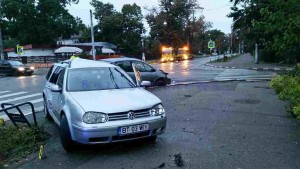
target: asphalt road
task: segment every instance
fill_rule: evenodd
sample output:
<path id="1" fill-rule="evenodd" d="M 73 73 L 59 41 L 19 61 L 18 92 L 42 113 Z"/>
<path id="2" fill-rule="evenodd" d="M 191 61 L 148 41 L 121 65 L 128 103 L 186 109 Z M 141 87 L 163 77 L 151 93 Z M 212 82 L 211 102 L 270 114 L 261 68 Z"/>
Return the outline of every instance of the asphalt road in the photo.
<path id="1" fill-rule="evenodd" d="M 41 168 L 46 169 L 58 168 L 73 169 L 95 168 L 112 169 L 147 169 L 164 168 L 168 169 L 177 168 L 174 156 L 180 154 L 183 161 L 183 168 L 200 169 L 198 168 L 249 169 L 268 168 L 279 169 L 286 168 L 290 169 L 299 168 L 300 164 L 300 149 L 299 145 L 300 135 L 299 124 L 285 111 L 283 102 L 279 101 L 274 93 L 268 86 L 268 82 L 218 82 L 166 87 L 149 90 L 160 98 L 165 106 L 168 118 L 167 129 L 165 133 L 159 136 L 155 144 L 142 141 L 101 146 L 78 146 L 76 152 L 66 153 L 62 147 L 58 135 L 58 128 L 52 121 L 45 124 L 48 131 L 53 135 L 44 147 L 46 159 L 38 160 L 38 153 L 34 153 L 23 162 L 8 167 L 27 169 Z M 40 117 L 39 124 L 43 121 Z"/>
<path id="2" fill-rule="evenodd" d="M 58 127 L 52 122 L 45 122 L 42 117 L 42 113 L 38 113 L 38 124 L 44 123 L 48 131 L 53 135 L 45 146 L 46 159 L 40 161 L 36 152 L 22 162 L 8 167 L 15 168 L 116 168 L 125 169 L 134 168 L 138 169 L 143 168 L 147 169 L 160 168 L 177 168 L 174 155 L 181 154 L 184 164 L 183 168 L 287 168 L 300 168 L 300 149 L 299 145 L 300 135 L 299 125 L 290 115 L 285 112 L 284 105 L 268 86 L 267 82 L 219 82 L 217 83 L 205 83 L 190 85 L 182 85 L 150 89 L 149 90 L 160 98 L 164 103 L 168 117 L 167 132 L 158 137 L 156 144 L 149 143 L 140 141 L 136 142 L 116 144 L 105 146 L 79 146 L 75 152 L 68 154 L 62 148 L 58 135 Z M 170 73 L 170 76 L 175 83 L 213 80 L 240 79 L 259 79 L 263 77 L 271 77 L 275 72 L 261 72 L 245 70 L 230 70 L 207 67 L 203 64 L 213 58 L 203 58 L 175 63 L 156 64 L 155 67 L 162 69 Z M 6 77 L 0 78 L 0 102 L 6 102 L 19 103 L 27 101 L 34 102 L 37 110 L 42 107 L 41 93 L 44 85 L 47 69 L 37 71 L 34 76 Z"/>

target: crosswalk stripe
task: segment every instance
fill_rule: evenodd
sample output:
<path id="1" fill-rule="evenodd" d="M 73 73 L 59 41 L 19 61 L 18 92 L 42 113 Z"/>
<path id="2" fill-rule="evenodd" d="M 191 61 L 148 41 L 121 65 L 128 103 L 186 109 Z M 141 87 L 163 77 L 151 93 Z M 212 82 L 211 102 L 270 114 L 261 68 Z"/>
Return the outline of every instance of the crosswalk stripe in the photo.
<path id="1" fill-rule="evenodd" d="M 43 102 L 43 98 L 39 98 L 41 99 L 32 100 L 27 102 L 31 102 L 33 104 L 41 102 Z"/>
<path id="2" fill-rule="evenodd" d="M 9 94 L 1 96 L 0 95 L 0 99 L 3 98 L 14 96 L 28 93 L 26 92 L 19 92 L 17 93 Z"/>
<path id="3" fill-rule="evenodd" d="M 11 99 L 9 99 L 4 101 L 0 101 L 0 104 L 5 103 L 9 103 L 15 101 L 29 98 L 38 96 L 42 96 L 42 94 L 40 93 L 35 93 L 37 94 L 33 94 L 24 96 Z"/>
<path id="4" fill-rule="evenodd" d="M 32 114 L 32 110 L 30 109 L 25 109 L 27 110 L 22 111 L 25 116 Z M 45 108 L 42 106 L 40 107 L 34 108 L 35 110 L 35 112 L 41 111 Z M 0 118 L 3 118 L 5 120 L 3 121 L 8 121 L 9 119 L 7 115 L 2 115 L 4 116 L 0 116 Z M 17 111 L 13 113 L 19 113 Z"/>
<path id="5" fill-rule="evenodd" d="M 0 94 L 5 93 L 11 92 L 9 91 L 0 91 Z"/>

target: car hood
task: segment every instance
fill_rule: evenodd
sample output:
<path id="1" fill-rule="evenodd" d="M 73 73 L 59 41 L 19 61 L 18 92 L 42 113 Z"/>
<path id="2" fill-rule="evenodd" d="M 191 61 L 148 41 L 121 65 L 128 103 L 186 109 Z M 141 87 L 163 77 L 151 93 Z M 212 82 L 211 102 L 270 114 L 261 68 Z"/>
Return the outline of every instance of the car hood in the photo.
<path id="1" fill-rule="evenodd" d="M 120 89 L 106 90 L 92 91 L 74 92 L 70 92 L 71 97 L 82 107 L 85 112 L 92 111 L 107 113 L 124 112 L 132 110 L 138 110 L 150 108 L 162 102 L 160 99 L 151 93 L 147 91 L 142 88 L 131 88 L 129 89 Z"/>
<path id="2" fill-rule="evenodd" d="M 19 68 L 31 68 L 29 66 L 25 65 L 15 65 L 12 67 Z"/>

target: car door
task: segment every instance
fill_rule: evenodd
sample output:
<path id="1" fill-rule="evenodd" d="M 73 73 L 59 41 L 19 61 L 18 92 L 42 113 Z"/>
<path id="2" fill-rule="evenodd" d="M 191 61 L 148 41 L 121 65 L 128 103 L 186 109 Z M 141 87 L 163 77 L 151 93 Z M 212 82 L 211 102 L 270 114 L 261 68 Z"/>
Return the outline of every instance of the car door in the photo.
<path id="1" fill-rule="evenodd" d="M 59 92 L 52 92 L 52 98 L 53 108 L 53 112 L 57 120 L 61 119 L 60 118 L 60 113 L 63 107 L 64 101 L 62 93 L 63 91 Z M 65 68 L 64 68 L 59 72 L 58 77 L 56 84 L 57 85 L 63 90 L 63 85 L 65 74 Z"/>
<path id="2" fill-rule="evenodd" d="M 129 61 L 118 61 L 120 62 L 116 62 L 115 64 L 124 70 L 131 78 L 135 83 L 136 79 L 135 81 L 135 75 L 132 67 L 132 63 Z"/>
<path id="3" fill-rule="evenodd" d="M 146 64 L 140 61 L 133 61 L 133 63 L 135 63 L 137 67 L 140 72 L 142 77 L 142 81 L 151 81 L 149 82 L 154 83 L 155 72 L 153 68 Z"/>
<path id="4" fill-rule="evenodd" d="M 51 75 L 49 79 L 49 81 L 47 81 L 46 86 L 46 94 L 47 104 L 48 110 L 51 115 L 56 118 L 57 116 L 55 114 L 54 107 L 55 105 L 53 103 L 53 93 L 55 93 L 51 91 L 51 87 L 54 85 L 56 85 L 60 72 L 64 69 L 63 68 L 59 66 L 57 66 Z M 58 120 L 59 119 L 54 119 L 57 120 Z M 59 121 L 55 121 L 57 122 Z"/>
<path id="5" fill-rule="evenodd" d="M 3 66 L 3 62 L 4 61 L 0 60 L 0 74 L 4 74 L 4 73 L 3 70 L 4 72 Z"/>
<path id="6" fill-rule="evenodd" d="M 8 63 L 5 59 L 2 64 L 2 67 L 3 71 L 2 69 L 3 74 L 12 74 L 13 72 L 11 71 L 13 71 L 12 67 L 9 63 L 9 61 Z"/>

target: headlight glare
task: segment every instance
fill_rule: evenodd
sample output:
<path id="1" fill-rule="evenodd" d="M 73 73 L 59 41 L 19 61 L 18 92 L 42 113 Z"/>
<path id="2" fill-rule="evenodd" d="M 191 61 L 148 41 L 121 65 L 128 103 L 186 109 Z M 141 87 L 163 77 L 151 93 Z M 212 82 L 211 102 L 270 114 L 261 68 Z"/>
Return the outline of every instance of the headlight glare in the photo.
<path id="1" fill-rule="evenodd" d="M 92 124 L 103 123 L 107 122 L 108 118 L 108 116 L 106 114 L 97 112 L 86 112 L 83 116 L 83 122 L 88 124 Z"/>
<path id="2" fill-rule="evenodd" d="M 153 116 L 157 116 L 164 115 L 165 114 L 165 110 L 163 106 L 160 104 L 156 106 L 151 109 L 150 110 L 150 115 Z"/>
<path id="3" fill-rule="evenodd" d="M 18 71 L 24 71 L 25 69 L 26 68 L 20 67 L 19 66 Z"/>
<path id="4" fill-rule="evenodd" d="M 32 70 L 36 69 L 32 66 L 29 68 Z"/>

